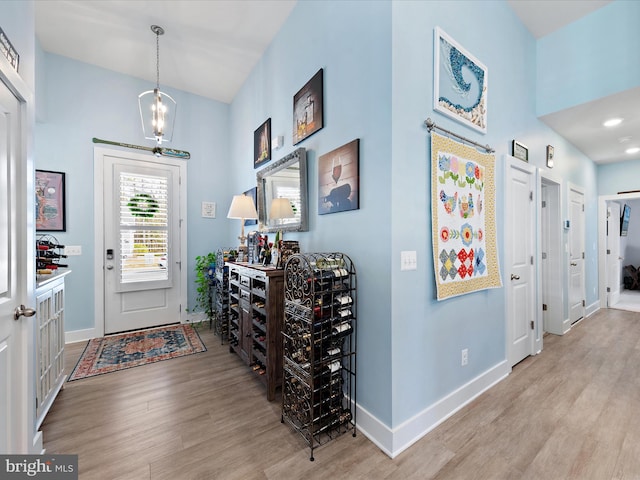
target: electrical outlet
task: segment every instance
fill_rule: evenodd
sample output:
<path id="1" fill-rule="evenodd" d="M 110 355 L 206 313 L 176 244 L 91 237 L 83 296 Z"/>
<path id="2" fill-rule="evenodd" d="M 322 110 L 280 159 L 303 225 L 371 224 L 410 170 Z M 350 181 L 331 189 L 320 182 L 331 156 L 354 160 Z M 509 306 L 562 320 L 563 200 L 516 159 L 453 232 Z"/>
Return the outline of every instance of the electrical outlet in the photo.
<path id="1" fill-rule="evenodd" d="M 468 363 L 468 348 L 467 350 L 466 348 L 461 351 L 461 366 L 466 366 Z"/>

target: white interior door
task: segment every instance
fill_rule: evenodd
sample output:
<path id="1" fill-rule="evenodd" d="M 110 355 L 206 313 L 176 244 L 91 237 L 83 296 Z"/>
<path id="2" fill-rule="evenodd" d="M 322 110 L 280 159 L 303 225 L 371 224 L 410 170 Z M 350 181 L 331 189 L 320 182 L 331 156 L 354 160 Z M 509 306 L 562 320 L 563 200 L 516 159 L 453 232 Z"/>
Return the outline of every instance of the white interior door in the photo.
<path id="1" fill-rule="evenodd" d="M 620 294 L 621 272 L 621 268 L 622 256 L 620 250 L 620 205 L 615 202 L 610 202 L 607 207 L 607 253 L 606 257 L 607 267 L 607 304 L 610 308 L 619 301 Z"/>
<path id="2" fill-rule="evenodd" d="M 535 204 L 536 196 L 535 168 L 521 161 L 508 156 L 506 163 L 506 205 L 505 240 L 507 312 L 507 350 L 509 362 L 512 366 L 533 353 L 535 318 L 535 269 L 534 264 L 536 229 L 535 231 L 536 211 Z"/>
<path id="3" fill-rule="evenodd" d="M 118 154 L 103 156 L 104 181 L 104 268 L 105 334 L 127 331 L 180 322 L 181 314 L 181 294 L 180 171 L 179 161 L 119 151 Z"/>
<path id="4" fill-rule="evenodd" d="M 569 235 L 570 258 L 569 275 L 569 315 L 571 324 L 583 318 L 585 313 L 584 269 L 584 193 L 572 186 L 569 195 L 569 218 L 570 222 Z"/>
<path id="5" fill-rule="evenodd" d="M 33 342 L 29 342 L 28 333 L 30 329 L 24 315 L 14 319 L 15 310 L 27 301 L 27 261 L 23 256 L 27 254 L 24 249 L 28 236 L 26 216 L 28 211 L 25 202 L 27 185 L 26 164 L 21 133 L 23 123 L 21 104 L 4 82 L 0 74 L 0 453 L 28 453 L 28 439 L 35 426 L 29 424 L 29 410 L 36 402 L 29 397 L 35 385 L 35 372 L 31 372 L 27 354 L 33 351 Z M 29 382 L 34 382 L 30 389 Z"/>

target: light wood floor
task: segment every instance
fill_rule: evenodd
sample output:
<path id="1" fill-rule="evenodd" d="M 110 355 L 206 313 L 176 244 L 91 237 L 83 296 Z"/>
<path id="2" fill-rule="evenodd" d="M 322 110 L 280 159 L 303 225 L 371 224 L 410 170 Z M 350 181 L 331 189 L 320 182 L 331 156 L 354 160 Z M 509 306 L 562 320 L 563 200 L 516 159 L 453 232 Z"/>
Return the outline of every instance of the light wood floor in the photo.
<path id="1" fill-rule="evenodd" d="M 264 388 L 207 328 L 202 333 L 208 352 L 67 383 L 42 426 L 47 453 L 79 454 L 80 480 L 151 479 L 358 479 L 581 479 L 640 479 L 640 314 L 606 309 L 579 323 L 565 337 L 546 335 L 543 354 L 522 361 L 508 378 L 492 388 L 392 461 L 359 432 L 355 439 L 348 433 L 315 451 L 315 462 L 309 462 L 309 450 L 300 437 L 280 422 L 279 402 L 267 403 Z M 67 364 L 70 372 L 85 345 L 76 343 L 67 349 Z"/>

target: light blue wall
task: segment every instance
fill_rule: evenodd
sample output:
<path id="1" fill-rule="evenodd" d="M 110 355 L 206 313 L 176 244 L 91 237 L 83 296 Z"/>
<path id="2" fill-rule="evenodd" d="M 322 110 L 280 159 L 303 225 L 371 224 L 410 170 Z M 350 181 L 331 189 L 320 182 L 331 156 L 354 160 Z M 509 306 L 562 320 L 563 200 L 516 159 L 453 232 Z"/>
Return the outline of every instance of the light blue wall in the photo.
<path id="1" fill-rule="evenodd" d="M 541 116 L 623 91 L 640 85 L 640 64 L 637 60 L 637 55 L 640 50 L 640 1 L 617 0 L 601 8 L 563 28 L 540 39 L 537 43 L 538 68 L 537 75 L 537 114 Z"/>
<path id="2" fill-rule="evenodd" d="M 640 190 L 640 161 L 629 161 L 627 162 L 621 162 L 610 164 L 599 165 L 597 170 L 598 186 L 598 195 L 614 195 L 619 192 Z"/>
<path id="3" fill-rule="evenodd" d="M 431 255 L 430 194 L 430 157 L 429 136 L 422 123 L 430 116 L 437 124 L 496 149 L 498 194 L 497 199 L 498 239 L 503 278 L 505 277 L 502 249 L 504 245 L 504 195 L 501 188 L 504 181 L 503 156 L 510 153 L 512 140 L 516 139 L 528 146 L 531 164 L 544 168 L 546 144 L 553 144 L 556 149 L 557 166 L 553 173 L 591 191 L 595 189 L 595 168 L 592 162 L 536 118 L 536 42 L 505 2 L 495 1 L 420 2 L 393 1 L 393 111 L 392 250 L 393 259 L 397 259 L 401 250 L 417 250 L 418 271 L 401 273 L 397 260 L 393 262 L 392 303 L 393 427 L 401 424 L 505 359 L 505 295 L 503 289 L 484 291 L 440 302 L 436 302 L 433 263 Z M 433 29 L 438 25 L 488 67 L 488 134 L 482 135 L 433 111 Z M 587 252 L 587 302 L 596 300 L 597 274 L 596 255 Z M 596 241 L 596 223 L 587 218 L 587 245 Z M 467 367 L 460 367 L 461 348 L 468 348 L 470 361 Z M 595 202 L 588 199 L 588 213 L 595 212 Z M 566 198 L 563 207 L 566 213 Z"/>
<path id="4" fill-rule="evenodd" d="M 231 105 L 231 156 L 234 160 L 233 175 L 236 191 L 240 192 L 256 185 L 252 161 L 253 153 L 253 131 L 268 118 L 272 118 L 272 135 L 284 135 L 284 147 L 272 154 L 275 161 L 301 146 L 307 149 L 309 168 L 310 232 L 286 235 L 287 238 L 300 240 L 302 251 L 342 251 L 352 258 L 357 268 L 358 298 L 358 403 L 387 424 L 391 424 L 391 376 L 390 353 L 391 272 L 390 239 L 391 211 L 390 180 L 392 176 L 391 149 L 391 7 L 389 2 L 335 1 L 301 1 L 297 6 Z M 360 138 L 360 210 L 318 216 L 317 157 L 356 138 Z M 324 128 L 296 146 L 292 146 L 292 116 L 293 96 L 320 68 L 324 68 Z M 234 228 L 228 237 L 232 244 L 237 232 Z"/>
<path id="5" fill-rule="evenodd" d="M 53 54 L 39 55 L 38 72 L 39 91 L 43 92 L 39 108 L 39 121 L 36 126 L 36 168 L 66 172 L 67 231 L 54 234 L 63 245 L 82 245 L 82 256 L 66 258 L 73 273 L 67 277 L 65 326 L 67 331 L 94 328 L 94 296 L 93 148 L 92 137 L 140 145 L 148 145 L 142 134 L 137 103 L 137 95 L 148 88 L 150 83 Z M 195 298 L 194 275 L 195 257 L 215 249 L 226 236 L 228 220 L 218 212 L 218 218 L 213 220 L 200 218 L 200 203 L 204 200 L 222 203 L 230 194 L 225 172 L 229 163 L 228 144 L 228 105 L 176 90 L 165 89 L 178 102 L 178 113 L 172 146 L 190 151 L 187 170 L 188 283 L 189 299 Z"/>

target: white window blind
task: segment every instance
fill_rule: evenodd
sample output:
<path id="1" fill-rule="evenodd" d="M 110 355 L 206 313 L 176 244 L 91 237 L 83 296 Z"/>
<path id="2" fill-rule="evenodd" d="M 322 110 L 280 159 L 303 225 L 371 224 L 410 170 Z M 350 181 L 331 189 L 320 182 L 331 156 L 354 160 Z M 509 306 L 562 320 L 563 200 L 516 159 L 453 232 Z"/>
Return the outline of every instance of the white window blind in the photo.
<path id="1" fill-rule="evenodd" d="M 169 263 L 169 221 L 168 183 L 167 178 L 133 173 L 121 172 L 119 180 L 120 190 L 119 224 L 120 230 L 120 283 L 144 282 L 162 280 L 166 280 L 169 275 L 168 269 Z"/>

